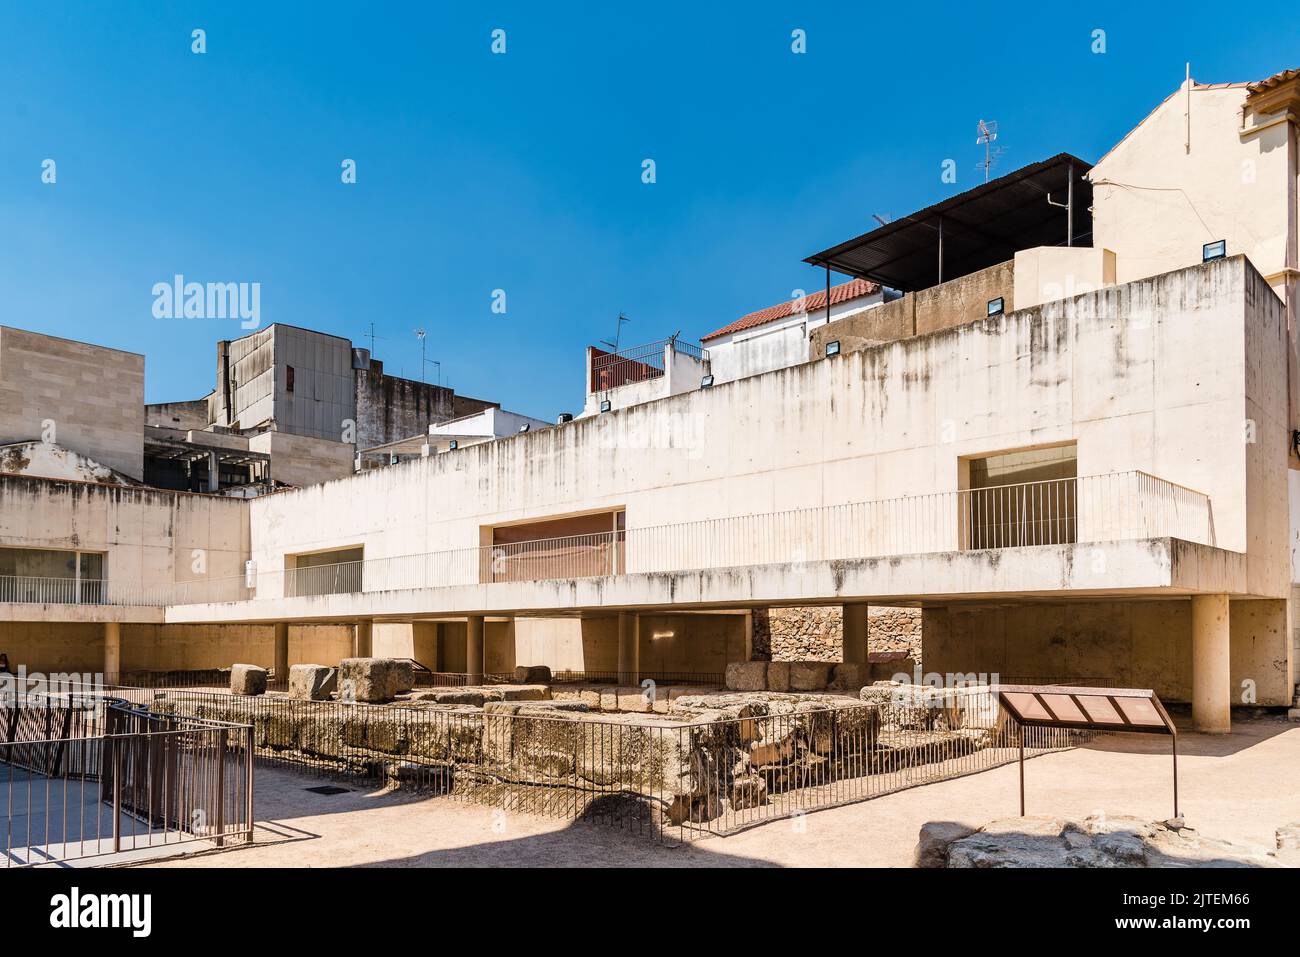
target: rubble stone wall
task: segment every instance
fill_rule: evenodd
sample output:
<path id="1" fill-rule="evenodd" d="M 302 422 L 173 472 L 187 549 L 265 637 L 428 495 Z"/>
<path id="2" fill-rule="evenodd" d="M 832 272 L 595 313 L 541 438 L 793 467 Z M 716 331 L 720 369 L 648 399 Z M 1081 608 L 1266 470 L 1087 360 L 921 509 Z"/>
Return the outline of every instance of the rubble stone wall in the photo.
<path id="1" fill-rule="evenodd" d="M 754 613 L 754 641 L 755 657 L 767 657 L 775 661 L 840 661 L 843 626 L 841 607 L 837 606 L 774 608 Z M 888 606 L 870 606 L 868 613 L 868 647 L 871 652 L 905 652 L 917 662 L 921 662 L 921 610 L 917 608 Z"/>

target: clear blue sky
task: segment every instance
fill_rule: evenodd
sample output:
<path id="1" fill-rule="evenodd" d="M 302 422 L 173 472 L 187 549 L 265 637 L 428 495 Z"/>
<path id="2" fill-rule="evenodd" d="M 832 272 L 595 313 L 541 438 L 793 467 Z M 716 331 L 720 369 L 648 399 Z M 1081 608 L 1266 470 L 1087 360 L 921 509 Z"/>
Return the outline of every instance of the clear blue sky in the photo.
<path id="1" fill-rule="evenodd" d="M 721 12 L 709 4 L 266 4 L 4 3 L 0 10 L 0 323 L 145 353 L 149 402 L 198 397 L 212 388 L 216 340 L 243 334 L 234 320 L 155 320 L 151 287 L 179 272 L 196 281 L 261 282 L 261 323 L 288 322 L 362 340 L 372 320 L 387 369 L 419 377 L 416 326 L 429 330 L 429 351 L 456 390 L 543 417 L 582 406 L 583 347 L 611 335 L 620 310 L 632 317 L 624 343 L 659 339 L 679 329 L 692 338 L 824 280 L 802 257 L 872 227 L 872 212 L 897 216 L 979 183 L 976 120 L 997 119 L 1005 148 L 1001 172 L 1067 150 L 1093 161 L 1181 82 L 1186 59 L 1201 82 L 1252 80 L 1300 63 L 1300 37 L 1293 3 L 1191 3 L 1147 13 L 1130 4 L 992 6 L 976 2 L 879 4 L 743 3 Z M 506 29 L 507 54 L 490 53 L 492 29 Z M 358 183 L 339 182 L 344 158 L 357 160 Z M 491 313 L 491 291 L 506 289 L 508 314 Z M 958 183 L 940 182 L 943 159 L 957 160 Z M 807 30 L 807 54 L 790 52 L 794 28 Z M 191 53 L 192 29 L 206 29 L 207 53 Z M 41 183 L 43 159 L 57 161 L 57 184 Z M 641 183 L 642 159 L 656 160 L 657 183 Z M 1105 29 L 1107 53 L 1091 53 L 1091 31 Z"/>

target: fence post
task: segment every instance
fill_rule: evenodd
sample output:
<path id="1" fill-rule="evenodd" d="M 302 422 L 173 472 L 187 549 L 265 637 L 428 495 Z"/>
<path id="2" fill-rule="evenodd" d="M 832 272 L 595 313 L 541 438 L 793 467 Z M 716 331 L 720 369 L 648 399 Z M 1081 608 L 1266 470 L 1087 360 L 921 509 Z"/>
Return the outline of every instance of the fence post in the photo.
<path id="1" fill-rule="evenodd" d="M 121 738 L 110 738 L 112 750 L 112 767 L 113 771 L 112 794 L 113 805 L 112 828 L 114 853 L 119 853 L 121 849 L 121 820 L 122 812 L 121 789 Z"/>
<path id="2" fill-rule="evenodd" d="M 227 731 L 224 727 L 218 730 L 217 745 L 216 792 L 216 830 L 217 836 L 215 842 L 217 847 L 224 847 L 224 802 L 225 760 L 227 741 Z"/>
<path id="3" fill-rule="evenodd" d="M 249 726 L 244 733 L 245 744 L 246 778 L 246 809 L 247 839 L 248 843 L 252 843 L 254 838 L 254 778 L 253 727 Z"/>

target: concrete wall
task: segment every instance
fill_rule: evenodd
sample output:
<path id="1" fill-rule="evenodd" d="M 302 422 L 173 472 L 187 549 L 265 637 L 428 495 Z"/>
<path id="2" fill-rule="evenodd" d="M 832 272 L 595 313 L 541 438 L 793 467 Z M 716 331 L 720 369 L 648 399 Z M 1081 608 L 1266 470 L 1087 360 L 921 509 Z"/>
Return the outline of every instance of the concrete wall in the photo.
<path id="1" fill-rule="evenodd" d="M 1108 249 L 1081 247 L 1037 247 L 1016 252 L 1014 260 L 1014 300 L 1018 308 L 1024 308 L 1097 290 L 1116 283 L 1116 256 Z"/>
<path id="2" fill-rule="evenodd" d="M 165 403 L 153 403 L 145 406 L 145 425 L 187 431 L 193 430 L 202 431 L 209 425 L 208 410 L 208 397 L 202 399 Z"/>
<path id="3" fill-rule="evenodd" d="M 276 430 L 270 430 L 247 439 L 249 450 L 271 455 L 269 470 L 271 479 L 290 485 L 303 486 L 348 476 L 354 472 L 354 450 L 351 444 Z"/>
<path id="4" fill-rule="evenodd" d="M 274 629 L 266 625 L 172 625 L 122 624 L 120 668 L 123 672 L 193 670 L 228 667 L 235 663 L 258 664 L 268 668 L 274 666 Z M 101 673 L 104 666 L 103 624 L 90 623 L 34 622 L 0 623 L 0 651 L 6 654 L 13 670 L 24 664 L 29 671 Z M 352 629 L 345 625 L 292 625 L 289 630 L 289 663 L 317 663 L 331 665 L 352 654 Z"/>
<path id="5" fill-rule="evenodd" d="M 116 585 L 145 585 L 240 576 L 250 547 L 247 501 L 213 496 L 76 482 L 52 481 L 0 475 L 0 545 L 105 552 L 105 575 Z"/>
<path id="6" fill-rule="evenodd" d="M 0 326 L 0 444 L 41 439 L 78 453 L 139 481 L 143 476 L 144 357 L 135 354 Z"/>
<path id="7" fill-rule="evenodd" d="M 956 490 L 964 458 L 1074 441 L 1081 477 L 1137 468 L 1210 495 L 1219 546 L 1253 554 L 1251 593 L 1283 597 L 1290 586 L 1287 528 L 1274 520 L 1286 503 L 1287 431 L 1277 428 L 1285 407 L 1282 306 L 1243 259 L 1237 258 L 1103 290 L 821 362 L 812 362 L 607 415 L 250 502 L 254 555 L 260 567 L 277 568 L 283 554 L 364 542 L 367 559 L 478 545 L 482 526 L 604 508 L 626 507 L 628 529 L 711 518 Z M 1259 424 L 1255 442 L 1242 441 L 1245 419 Z"/>
<path id="8" fill-rule="evenodd" d="M 1004 680 L 1076 680 L 1122 687 L 1151 688 L 1165 701 L 1191 702 L 1191 610 L 1189 600 L 1084 602 L 1014 605 L 958 605 L 923 610 L 923 656 L 925 672 L 938 674 L 997 673 Z M 1288 619 L 1285 600 L 1244 600 L 1230 602 L 1232 703 L 1289 706 L 1293 693 L 1285 650 Z M 1246 697 L 1247 682 L 1254 684 L 1255 700 Z"/>

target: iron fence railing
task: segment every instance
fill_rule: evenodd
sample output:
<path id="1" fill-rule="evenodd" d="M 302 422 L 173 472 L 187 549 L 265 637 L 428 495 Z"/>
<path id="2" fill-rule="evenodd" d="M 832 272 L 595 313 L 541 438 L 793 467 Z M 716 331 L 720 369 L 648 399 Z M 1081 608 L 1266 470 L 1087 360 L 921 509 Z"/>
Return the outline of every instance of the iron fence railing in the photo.
<path id="1" fill-rule="evenodd" d="M 54 864 L 142 849 L 161 850 L 193 842 L 208 842 L 213 846 L 253 840 L 253 758 L 251 726 L 201 720 L 194 716 L 160 715 L 121 699 L 85 694 L 21 694 L 7 697 L 0 709 L 0 822 L 0 855 L 4 867 Z"/>
<path id="2" fill-rule="evenodd" d="M 243 576 L 148 586 L 106 580 L 69 585 L 70 579 L 0 578 L 0 601 L 63 603 L 172 605 L 401 590 L 432 587 L 685 571 L 753 565 L 790 564 L 953 551 L 1168 537 L 1212 545 L 1215 540 L 1211 503 L 1206 495 L 1139 471 L 1108 474 L 678 523 L 495 545 L 462 548 L 293 569 L 256 569 Z"/>
<path id="3" fill-rule="evenodd" d="M 986 686 L 947 690 L 908 687 L 880 689 L 879 701 L 814 701 L 773 694 L 768 701 L 702 701 L 680 713 L 635 716 L 549 711 L 522 704 L 459 709 L 354 704 L 162 689 L 123 691 L 156 712 L 251 725 L 258 763 L 358 782 L 420 788 L 461 800 L 515 811 L 614 824 L 669 842 L 726 834 L 765 822 L 858 801 L 991 768 L 1017 760 L 1020 727 L 998 707 L 996 695 Z M 1087 738 L 1079 732 L 1026 728 L 1023 740 L 1028 756 L 1074 746 Z"/>

